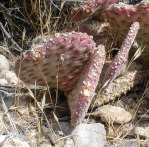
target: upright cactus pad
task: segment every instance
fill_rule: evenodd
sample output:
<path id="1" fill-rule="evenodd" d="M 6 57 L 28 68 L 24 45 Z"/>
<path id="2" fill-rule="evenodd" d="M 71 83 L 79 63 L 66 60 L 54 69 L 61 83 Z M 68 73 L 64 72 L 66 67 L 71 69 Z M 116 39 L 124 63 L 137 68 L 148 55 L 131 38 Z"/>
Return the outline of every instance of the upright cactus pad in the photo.
<path id="1" fill-rule="evenodd" d="M 128 61 L 128 57 L 130 49 L 135 39 L 139 29 L 139 24 L 138 22 L 134 22 L 131 26 L 127 36 L 118 52 L 114 59 L 112 61 L 107 70 L 105 74 L 104 80 L 105 84 L 106 84 L 112 81 L 122 73 L 126 70 L 126 68 Z"/>
<path id="2" fill-rule="evenodd" d="M 119 0 L 84 0 L 84 1 L 81 5 L 80 7 L 74 9 L 71 16 L 71 20 L 78 21 L 79 21 L 86 18 L 91 16 L 92 15 L 97 11 L 99 11 L 103 10 L 109 6 L 110 5 L 116 2 L 117 1 Z"/>
<path id="3" fill-rule="evenodd" d="M 68 33 L 58 33 L 53 36 L 45 38 L 43 42 L 35 46 L 30 50 L 25 52 L 21 57 L 16 63 L 15 67 L 17 76 L 26 83 L 33 84 L 41 85 L 47 85 L 50 87 L 61 89 L 61 90 L 66 91 L 73 89 L 73 88 L 77 82 L 84 67 L 89 57 L 94 51 L 95 44 L 91 37 L 84 33 L 70 32 Z"/>
<path id="4" fill-rule="evenodd" d="M 67 94 L 68 98 L 68 103 L 70 108 L 71 114 L 71 124 L 74 126 L 78 124 L 83 120 L 88 109 L 90 105 L 92 99 L 95 94 L 95 90 L 98 84 L 99 79 L 103 66 L 105 59 L 105 50 L 104 46 L 100 45 L 101 46 L 98 46 L 94 53 L 90 58 L 87 64 L 86 64 L 81 76 L 76 86 L 72 91 Z"/>
<path id="5" fill-rule="evenodd" d="M 145 1 L 145 0 L 135 5 L 128 4 L 120 2 L 120 3 L 112 5 L 112 6 L 105 11 L 107 19 L 111 26 L 113 32 L 116 36 L 120 44 L 125 37 L 128 31 L 130 25 L 134 22 L 139 22 L 140 24 L 140 29 L 138 34 L 136 40 L 139 45 L 143 45 L 145 48 L 143 52 L 139 58 L 139 60 L 144 61 L 145 65 L 149 64 L 149 57 L 148 59 L 149 53 L 149 20 L 149 1 Z M 135 50 L 133 50 L 132 49 L 131 54 L 134 53 Z"/>

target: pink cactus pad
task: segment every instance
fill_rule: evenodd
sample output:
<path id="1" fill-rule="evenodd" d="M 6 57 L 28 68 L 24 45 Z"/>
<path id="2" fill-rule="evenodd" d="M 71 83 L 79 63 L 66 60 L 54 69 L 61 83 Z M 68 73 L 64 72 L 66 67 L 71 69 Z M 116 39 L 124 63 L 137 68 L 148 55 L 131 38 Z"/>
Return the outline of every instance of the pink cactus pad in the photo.
<path id="1" fill-rule="evenodd" d="M 27 51 L 16 61 L 15 68 L 16 73 L 19 78 L 25 82 L 31 84 L 35 84 L 35 82 L 39 85 L 44 86 L 48 85 L 49 87 L 61 89 L 61 90 L 66 91 L 73 89 L 73 88 L 76 84 L 80 76 L 85 64 L 86 64 L 89 57 L 94 51 L 95 43 L 90 36 L 89 36 L 85 33 L 74 32 L 70 32 L 68 33 L 58 33 L 53 36 L 44 38 L 43 42 L 39 44 L 33 46 L 32 50 Z"/>
<path id="2" fill-rule="evenodd" d="M 105 49 L 103 45 L 101 45 L 97 47 L 94 53 L 90 58 L 86 65 L 78 82 L 76 86 L 71 92 L 67 93 L 68 100 L 68 104 L 71 112 L 71 123 L 74 127 L 75 126 L 81 122 L 82 122 L 89 107 L 92 99 L 95 94 L 95 90 L 99 80 L 100 74 L 102 70 L 105 59 Z"/>
<path id="3" fill-rule="evenodd" d="M 105 84 L 107 84 L 107 83 L 112 81 L 123 72 L 124 72 L 127 65 L 128 59 L 128 57 L 129 51 L 135 39 L 137 34 L 140 27 L 139 23 L 137 22 L 136 22 L 132 24 L 129 31 L 127 36 L 122 45 L 119 51 L 115 57 L 112 61 L 107 70 L 105 74 L 104 81 Z"/>
<path id="4" fill-rule="evenodd" d="M 94 14 L 97 10 L 99 11 L 103 10 L 109 6 L 110 5 L 116 2 L 117 1 L 119 0 L 85 0 L 81 5 L 80 7 L 74 9 L 71 16 L 71 20 L 75 21 L 79 21 L 88 17 L 89 17 Z"/>
<path id="5" fill-rule="evenodd" d="M 134 22 L 139 22 L 140 24 L 140 29 L 138 34 L 136 38 L 136 40 L 139 45 L 143 45 L 145 48 L 138 60 L 145 63 L 146 65 L 148 64 L 149 66 L 149 57 L 148 59 L 149 53 L 149 20 L 149 1 L 148 1 L 145 0 L 141 2 L 135 5 L 128 4 L 120 2 L 121 3 L 115 4 L 110 7 L 105 11 L 106 15 L 106 17 L 111 26 L 112 30 L 112 33 L 115 34 L 120 44 L 125 37 L 128 31 L 130 25 Z M 130 54 L 133 55 L 135 51 L 136 50 L 131 50 Z"/>

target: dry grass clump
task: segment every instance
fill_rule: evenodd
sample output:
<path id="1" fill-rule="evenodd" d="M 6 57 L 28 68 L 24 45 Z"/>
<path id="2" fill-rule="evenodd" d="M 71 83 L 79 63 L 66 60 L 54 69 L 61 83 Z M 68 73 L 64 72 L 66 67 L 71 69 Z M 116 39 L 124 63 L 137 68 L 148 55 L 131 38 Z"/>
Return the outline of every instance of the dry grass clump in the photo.
<path id="1" fill-rule="evenodd" d="M 32 43 L 32 39 L 40 35 L 46 34 L 50 35 L 56 32 L 59 32 L 71 24 L 69 20 L 68 19 L 68 14 L 70 14 L 72 7 L 73 7 L 78 3 L 73 3 L 65 1 L 35 0 L 25 0 L 21 1 L 17 0 L 8 0 L 0 2 L 0 10 L 1 22 L 4 27 L 3 32 L 2 30 L 3 36 L 1 36 L 1 40 L 5 40 L 5 44 L 6 44 L 12 49 L 14 49 L 14 45 L 12 46 L 11 38 L 24 50 L 28 49 Z M 9 39 L 6 35 L 4 30 L 5 28 L 9 35 Z"/>

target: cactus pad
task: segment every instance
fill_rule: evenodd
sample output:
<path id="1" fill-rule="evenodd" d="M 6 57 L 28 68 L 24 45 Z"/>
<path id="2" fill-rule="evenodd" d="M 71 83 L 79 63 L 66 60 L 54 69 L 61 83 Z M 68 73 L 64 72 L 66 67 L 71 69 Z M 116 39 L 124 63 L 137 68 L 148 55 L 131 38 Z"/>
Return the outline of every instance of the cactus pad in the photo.
<path id="1" fill-rule="evenodd" d="M 95 90 L 98 84 L 99 79 L 103 66 L 105 59 L 105 50 L 104 46 L 100 45 L 101 46 L 98 46 L 94 53 L 90 58 L 87 64 L 86 64 L 81 76 L 76 86 L 72 91 L 67 94 L 69 107 L 70 107 L 71 115 L 71 124 L 74 126 L 78 124 L 83 120 L 88 109 L 90 105 L 92 99 L 95 94 Z"/>
<path id="2" fill-rule="evenodd" d="M 139 29 L 139 25 L 140 26 L 138 22 L 134 22 L 131 26 L 127 36 L 117 54 L 113 60 L 112 61 L 107 70 L 105 74 L 104 81 L 106 85 L 107 83 L 112 81 L 122 73 L 124 72 L 127 66 L 129 52 L 132 45 L 135 39 Z"/>
<path id="3" fill-rule="evenodd" d="M 149 60 L 148 55 L 149 57 L 149 49 L 148 51 L 149 43 L 149 20 L 149 2 L 147 1 L 143 1 L 135 5 L 128 4 L 120 2 L 120 3 L 112 5 L 111 7 L 107 9 L 106 14 L 107 19 L 111 26 L 113 33 L 117 35 L 116 36 L 120 44 L 125 37 L 128 31 L 130 25 L 134 22 L 139 22 L 140 24 L 140 29 L 138 34 L 136 40 L 139 45 L 144 45 L 145 47 L 145 48 L 142 54 L 139 58 L 139 60 L 144 62 L 147 66 Z M 132 49 L 131 54 L 132 54 L 136 51 Z"/>
<path id="4" fill-rule="evenodd" d="M 23 81 L 30 84 L 35 84 L 39 85 L 44 86 L 48 85 L 49 87 L 61 89 L 61 90 L 66 91 L 73 89 L 73 88 L 77 82 L 80 75 L 89 57 L 94 51 L 95 44 L 91 37 L 84 33 L 70 32 L 68 33 L 58 33 L 50 37 L 45 38 L 43 42 L 35 46 L 30 50 L 25 52 L 17 61 L 15 65 L 15 68 L 17 76 Z"/>

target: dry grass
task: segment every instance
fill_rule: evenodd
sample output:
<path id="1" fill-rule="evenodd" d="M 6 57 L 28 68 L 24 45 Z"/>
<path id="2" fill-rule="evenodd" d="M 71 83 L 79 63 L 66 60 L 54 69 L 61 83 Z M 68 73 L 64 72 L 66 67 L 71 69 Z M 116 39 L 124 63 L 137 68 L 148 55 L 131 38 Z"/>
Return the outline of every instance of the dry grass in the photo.
<path id="1" fill-rule="evenodd" d="M 69 116 L 69 112 L 66 103 L 61 104 L 61 100 L 59 100 L 59 97 L 64 97 L 59 94 L 58 87 L 52 94 L 47 84 L 46 91 L 43 89 L 38 90 L 36 84 L 31 88 L 30 86 L 24 85 L 25 88 L 29 90 L 27 94 L 21 94 L 18 90 L 12 95 L 9 100 L 11 104 L 12 98 L 14 105 L 9 106 L 4 102 L 5 97 L 1 97 L 1 101 L 0 124 L 0 135 L 5 134 L 13 136 L 15 135 L 21 138 L 20 136 L 23 136 L 23 140 L 30 143 L 32 146 L 36 144 L 40 147 L 41 146 L 51 145 L 60 146 L 61 142 L 67 137 L 62 131 L 60 123 L 60 118 L 64 120 L 63 116 Z M 1 22 L 9 34 L 13 39 L 19 46 L 23 51 L 29 49 L 32 43 L 32 39 L 40 35 L 43 36 L 44 34 L 49 35 L 53 34 L 53 33 L 62 31 L 63 29 L 67 29 L 67 27 L 72 25 L 72 22 L 68 20 L 68 16 L 73 6 L 69 5 L 65 5 L 65 2 L 59 2 L 58 4 L 54 4 L 54 2 L 46 0 L 25 0 L 21 1 L 17 0 L 8 0 L 6 1 L 0 2 L 0 8 Z M 107 137 L 115 147 L 117 143 L 119 143 L 126 138 L 133 137 L 129 135 L 131 131 L 142 119 L 135 121 L 136 114 L 144 100 L 144 93 L 133 109 L 133 114 L 134 118 L 131 123 L 134 124 L 131 129 L 128 125 L 128 130 L 125 123 L 117 127 L 115 127 L 111 121 L 107 125 L 109 132 L 109 137 L 107 134 Z M 6 49 L 5 54 L 3 50 L 1 52 L 5 55 L 10 59 L 13 68 L 15 60 L 20 53 L 15 44 L 7 37 L 2 30 L 2 34 L 0 38 L 0 45 Z M 61 131 L 57 132 L 51 127 L 53 122 L 57 123 Z M 142 138 L 140 140 L 140 136 L 133 136 L 136 140 L 139 146 L 143 143 Z M 56 136 L 58 134 L 59 136 L 56 140 L 52 139 L 51 134 Z M 111 59 L 112 54 L 108 54 L 108 58 Z M 144 139 L 144 143 L 148 143 L 148 139 Z M 147 109 L 144 114 L 148 114 L 148 109 Z M 120 103 L 121 100 L 117 100 L 117 104 Z M 126 130 L 122 131 L 124 127 Z M 70 118 L 66 118 L 67 121 Z M 109 131 L 112 130 L 112 133 Z"/>
<path id="2" fill-rule="evenodd" d="M 19 45 L 24 50 L 28 49 L 32 43 L 32 39 L 40 35 L 46 34 L 50 35 L 56 32 L 60 32 L 72 23 L 68 20 L 67 14 L 69 14 L 71 10 L 71 8 L 75 6 L 70 4 L 68 5 L 64 4 L 67 2 L 60 2 L 54 3 L 53 1 L 41 0 L 25 0 L 21 1 L 17 0 L 8 0 L 0 3 L 1 12 L 0 10 L 1 17 L 1 21 L 3 25 L 9 34 Z M 4 34 L 3 35 L 3 39 L 7 42 L 3 42 L 11 49 L 15 46 L 11 46 L 10 38 L 6 38 Z"/>
<path id="3" fill-rule="evenodd" d="M 148 122 L 146 121 L 144 121 L 143 117 L 147 114 L 149 114 L 148 105 L 149 103 L 147 99 L 145 98 L 146 96 L 147 91 L 149 90 L 148 83 L 147 84 L 142 94 L 141 90 L 138 95 L 133 98 L 133 101 L 135 101 L 135 105 L 134 106 L 131 102 L 130 104 L 131 95 L 135 95 L 135 91 L 133 90 L 126 95 L 117 100 L 113 102 L 111 102 L 111 105 L 121 107 L 130 112 L 132 116 L 132 121 L 126 124 L 112 124 L 114 123 L 110 121 L 106 124 L 107 126 L 107 138 L 109 138 L 112 147 L 116 147 L 125 140 L 129 140 L 134 139 L 134 143 L 136 139 L 138 147 L 146 147 L 149 145 L 149 141 L 146 137 L 138 135 L 134 135 L 135 126 L 136 127 L 147 127 Z M 139 116 L 141 112 L 142 116 L 139 119 L 138 114 Z M 135 88 L 142 86 L 143 84 L 139 85 Z M 143 131 L 142 134 L 144 133 Z"/>
<path id="4" fill-rule="evenodd" d="M 3 49 L 6 48 L 6 54 L 9 55 L 9 59 L 13 59 L 12 68 L 13 70 L 14 63 L 16 56 L 20 54 L 20 49 L 17 48 L 16 43 L 23 51 L 29 49 L 32 43 L 32 39 L 40 35 L 42 36 L 45 34 L 50 35 L 56 32 L 59 32 L 71 24 L 68 20 L 67 14 L 69 14 L 71 9 L 74 5 L 66 5 L 65 2 L 57 2 L 57 4 L 51 1 L 43 0 L 25 0 L 21 1 L 15 0 L 7 1 L 0 2 L 0 11 L 2 27 L 4 27 L 2 30 L 2 35 L 0 39 L 0 42 Z M 52 144 L 55 144 L 55 140 L 49 139 L 48 133 L 50 133 L 54 136 L 57 133 L 51 128 L 51 123 L 54 122 L 58 123 L 59 127 L 61 127 L 59 123 L 59 117 L 62 115 L 56 116 L 60 113 L 57 111 L 68 110 L 68 108 L 58 102 L 59 92 L 58 94 L 58 89 L 53 92 L 55 94 L 52 94 L 47 85 L 47 91 L 41 89 L 39 94 L 35 84 L 32 89 L 26 85 L 23 86 L 30 91 L 26 94 L 21 94 L 17 89 L 11 98 L 14 100 L 14 104 L 9 108 L 5 103 L 3 99 L 2 100 L 1 120 L 0 118 L 1 126 L 1 131 L 0 135 L 5 134 L 12 136 L 16 135 L 19 139 L 21 135 L 25 141 L 29 142 L 32 146 L 36 144 L 39 146 L 44 146 Z M 62 137 L 65 137 L 63 133 Z M 56 101 L 55 99 L 56 94 Z M 46 130 L 43 129 L 46 128 Z"/>

